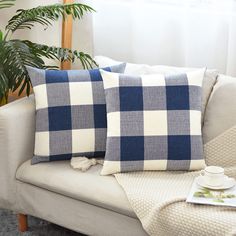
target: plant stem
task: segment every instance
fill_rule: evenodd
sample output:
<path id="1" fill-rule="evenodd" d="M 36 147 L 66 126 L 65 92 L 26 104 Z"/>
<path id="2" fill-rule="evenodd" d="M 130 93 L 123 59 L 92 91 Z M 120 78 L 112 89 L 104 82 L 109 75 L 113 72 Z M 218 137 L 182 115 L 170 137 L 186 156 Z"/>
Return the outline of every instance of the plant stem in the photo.
<path id="1" fill-rule="evenodd" d="M 7 30 L 7 31 L 4 37 L 3 41 L 6 41 L 8 36 L 10 32 L 10 30 Z"/>
<path id="2" fill-rule="evenodd" d="M 2 98 L 0 100 L 0 106 L 2 106 L 8 103 L 8 93 L 6 93 L 6 95 Z"/>

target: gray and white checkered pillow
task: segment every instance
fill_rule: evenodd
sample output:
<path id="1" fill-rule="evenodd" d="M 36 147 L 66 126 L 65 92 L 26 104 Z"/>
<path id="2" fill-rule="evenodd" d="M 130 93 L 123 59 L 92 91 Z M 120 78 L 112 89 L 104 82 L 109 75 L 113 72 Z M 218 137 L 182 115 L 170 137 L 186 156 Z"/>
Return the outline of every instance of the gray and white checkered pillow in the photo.
<path id="1" fill-rule="evenodd" d="M 35 147 L 34 156 L 32 160 L 32 165 L 40 162 L 62 160 L 67 160 L 77 156 L 96 157 L 103 157 L 105 154 L 107 124 L 105 98 L 102 78 L 99 69 L 87 70 L 72 70 L 68 71 L 46 70 L 41 70 L 31 67 L 27 67 L 32 82 L 36 103 L 36 122 Z M 125 68 L 125 63 L 119 65 L 105 68 L 104 69 L 111 72 L 123 73 Z"/>
<path id="2" fill-rule="evenodd" d="M 201 126 L 201 110 L 202 82 L 205 70 L 204 68 L 196 71 L 183 74 L 179 74 L 167 76 L 159 74 L 136 77 L 106 72 L 101 70 L 104 83 L 106 101 L 107 105 L 107 120 L 108 124 L 106 152 L 104 165 L 101 174 L 106 175 L 121 172 L 151 170 L 195 170 L 203 168 L 205 164 L 203 153 Z"/>

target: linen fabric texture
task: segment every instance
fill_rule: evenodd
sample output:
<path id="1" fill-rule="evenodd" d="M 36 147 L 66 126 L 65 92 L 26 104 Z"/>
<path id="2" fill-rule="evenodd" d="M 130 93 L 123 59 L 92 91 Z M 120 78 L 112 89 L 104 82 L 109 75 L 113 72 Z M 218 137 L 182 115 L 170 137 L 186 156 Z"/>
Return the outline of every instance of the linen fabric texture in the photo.
<path id="1" fill-rule="evenodd" d="M 161 65 L 136 64 L 127 62 L 124 74 L 131 75 L 140 76 L 138 75 L 153 74 L 165 74 L 165 75 L 181 73 L 185 73 L 198 70 L 200 68 L 184 67 L 180 67 Z M 204 120 L 203 120 L 208 102 L 210 96 L 214 86 L 219 72 L 217 70 L 211 69 L 207 69 L 205 72 L 203 80 L 202 91 L 202 125 L 203 127 Z M 119 61 L 103 56 L 95 56 L 94 59 L 99 65 L 101 67 L 105 67 L 115 65 L 122 63 L 123 62 Z M 204 138 L 204 132 L 203 134 L 203 141 L 205 144 L 206 140 Z"/>
<path id="2" fill-rule="evenodd" d="M 67 160 L 77 156 L 96 157 L 104 157 L 105 153 L 106 139 L 106 130 L 107 126 L 105 98 L 102 78 L 99 69 L 85 70 L 70 70 L 66 71 L 48 70 L 44 70 L 27 67 L 33 87 L 36 103 L 36 124 L 35 143 L 34 156 L 32 159 L 32 165 L 41 162 Z M 104 68 L 104 70 L 112 72 L 123 73 L 126 65 L 127 64 L 123 63 L 118 65 Z"/>
<path id="3" fill-rule="evenodd" d="M 137 77 L 106 72 L 101 70 L 102 77 L 103 77 L 107 109 L 107 120 L 108 124 L 106 152 L 104 164 L 101 174 L 106 175 L 122 172 L 150 170 L 197 170 L 205 167 L 205 162 L 204 160 L 201 127 L 201 109 L 202 83 L 205 69 L 201 69 L 196 71 L 182 74 L 178 74 L 166 76 L 161 74 L 145 75 Z"/>

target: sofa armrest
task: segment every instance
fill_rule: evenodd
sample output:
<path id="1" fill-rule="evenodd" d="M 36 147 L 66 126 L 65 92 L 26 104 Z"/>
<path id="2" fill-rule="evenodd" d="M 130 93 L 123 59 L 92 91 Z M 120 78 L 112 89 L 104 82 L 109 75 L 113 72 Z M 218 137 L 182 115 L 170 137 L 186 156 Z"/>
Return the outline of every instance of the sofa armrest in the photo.
<path id="1" fill-rule="evenodd" d="M 29 98 L 24 98 L 16 101 L 12 103 L 6 105 L 0 108 L 0 208 L 14 209 L 16 202 L 16 179 L 15 177 L 17 168 L 24 162 L 32 158 L 34 149 L 35 118 L 35 106 L 34 97 L 30 96 Z"/>

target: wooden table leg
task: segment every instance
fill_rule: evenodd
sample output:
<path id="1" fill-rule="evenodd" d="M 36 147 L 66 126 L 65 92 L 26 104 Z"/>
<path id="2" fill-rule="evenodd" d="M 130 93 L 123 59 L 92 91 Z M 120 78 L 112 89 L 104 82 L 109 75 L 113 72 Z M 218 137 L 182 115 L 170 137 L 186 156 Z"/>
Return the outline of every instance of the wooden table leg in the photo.
<path id="1" fill-rule="evenodd" d="M 28 228 L 27 215 L 22 214 L 18 214 L 18 224 L 19 230 L 20 232 L 24 232 L 28 230 Z"/>

